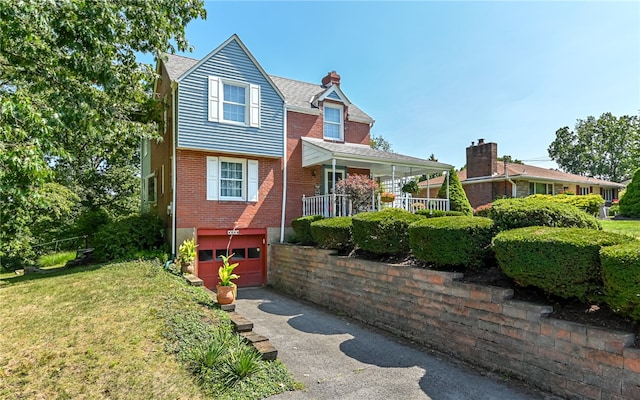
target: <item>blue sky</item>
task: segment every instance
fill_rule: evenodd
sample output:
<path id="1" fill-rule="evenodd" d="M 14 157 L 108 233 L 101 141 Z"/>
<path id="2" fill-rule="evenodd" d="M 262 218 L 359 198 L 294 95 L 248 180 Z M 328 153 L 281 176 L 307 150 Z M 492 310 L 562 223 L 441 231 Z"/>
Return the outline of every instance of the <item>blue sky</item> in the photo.
<path id="1" fill-rule="evenodd" d="M 336 70 L 341 76 L 341 87 L 350 100 L 377 120 L 371 132 L 388 140 L 395 152 L 425 158 L 433 153 L 440 161 L 460 167 L 465 164 L 465 148 L 479 138 L 498 143 L 498 155 L 508 155 L 542 167 L 555 167 L 555 163 L 528 161 L 548 158 L 547 148 L 554 139 L 556 130 L 565 126 L 574 127 L 576 120 L 609 112 L 617 116 L 637 114 L 640 109 L 640 2 L 279 2 L 228 2 L 208 1 L 206 5 L 208 16 L 206 21 L 194 21 L 187 28 L 187 38 L 196 49 L 186 56 L 202 58 L 233 34 L 237 34 L 269 74 L 316 83 L 329 71 Z"/>

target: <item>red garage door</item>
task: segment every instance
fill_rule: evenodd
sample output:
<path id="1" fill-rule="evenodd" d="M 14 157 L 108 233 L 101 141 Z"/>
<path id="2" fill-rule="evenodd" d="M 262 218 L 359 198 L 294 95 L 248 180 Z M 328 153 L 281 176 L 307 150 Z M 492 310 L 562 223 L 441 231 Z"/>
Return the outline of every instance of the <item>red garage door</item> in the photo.
<path id="1" fill-rule="evenodd" d="M 264 230 L 254 229 L 232 231 L 231 245 L 227 230 L 198 230 L 198 258 L 197 275 L 203 280 L 206 287 L 215 289 L 218 279 L 218 269 L 222 263 L 220 255 L 227 255 L 227 246 L 229 246 L 229 255 L 234 254 L 230 261 L 240 265 L 233 271 L 241 277 L 234 282 L 240 287 L 260 286 L 266 284 L 266 236 Z"/>

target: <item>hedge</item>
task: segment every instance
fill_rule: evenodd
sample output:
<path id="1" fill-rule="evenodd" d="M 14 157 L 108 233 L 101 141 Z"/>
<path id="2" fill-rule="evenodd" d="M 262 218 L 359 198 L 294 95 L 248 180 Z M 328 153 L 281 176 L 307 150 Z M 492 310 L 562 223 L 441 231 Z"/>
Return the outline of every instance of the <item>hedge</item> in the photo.
<path id="1" fill-rule="evenodd" d="M 313 239 L 321 248 L 333 249 L 343 251 L 354 247 L 352 236 L 352 217 L 335 217 L 319 220 L 311 223 L 310 227 Z"/>
<path id="2" fill-rule="evenodd" d="M 460 216 L 458 217 L 448 217 L 424 219 L 413 223 L 409 226 L 410 245 L 412 252 L 418 259 L 441 266 L 451 266 L 462 265 L 472 267 L 481 267 L 491 252 L 490 246 L 494 231 L 494 222 L 488 218 L 478 217 Z"/>
<path id="3" fill-rule="evenodd" d="M 599 252 L 601 247 L 625 243 L 635 239 L 615 233 L 578 228 L 527 227 L 499 233 L 493 240 L 493 246 L 499 266 L 505 274 L 523 286 L 535 286 L 550 294 L 565 298 L 575 297 L 583 301 L 590 299 L 602 285 L 600 274 L 600 263 Z"/>
<path id="4" fill-rule="evenodd" d="M 381 211 L 360 213 L 353 217 L 352 227 L 354 243 L 360 248 L 367 251 L 378 254 L 391 255 L 409 253 L 410 249 L 409 242 L 408 226 L 412 223 L 425 218 L 421 216 L 416 215 L 404 210 L 395 208 L 388 208 Z"/>
<path id="5" fill-rule="evenodd" d="M 311 215 L 297 218 L 292 220 L 291 224 L 295 232 L 296 240 L 302 244 L 306 245 L 310 245 L 315 244 L 311 231 L 311 223 L 325 218 L 321 215 Z"/>
<path id="6" fill-rule="evenodd" d="M 132 259 L 149 252 L 164 250 L 164 243 L 163 238 L 164 226 L 162 221 L 158 215 L 150 213 L 145 213 L 141 214 L 133 214 L 119 219 L 102 226 L 97 232 L 92 240 L 92 244 L 94 248 L 94 256 L 97 261 L 123 260 Z"/>
<path id="7" fill-rule="evenodd" d="M 596 218 L 573 206 L 566 204 L 534 199 L 526 199 L 513 198 L 509 199 L 501 199 L 494 202 L 488 213 L 489 218 L 493 219 L 499 232 L 517 228 L 532 226 L 565 227 L 573 227 L 595 229 L 602 229 Z"/>
<path id="8" fill-rule="evenodd" d="M 598 215 L 601 206 L 604 205 L 605 201 L 601 196 L 596 194 L 582 195 L 569 195 L 565 194 L 551 195 L 536 194 L 527 197 L 527 199 L 534 199 L 550 201 L 565 204 L 569 204 L 578 208 L 586 212 L 591 215 Z"/>
<path id="9" fill-rule="evenodd" d="M 602 265 L 602 277 L 604 284 L 605 300 L 610 306 L 613 311 L 631 318 L 635 321 L 640 321 L 640 241 L 636 241 L 614 246 L 602 248 L 600 252 L 600 257 Z"/>
<path id="10" fill-rule="evenodd" d="M 431 218 L 449 216 L 467 216 L 469 215 L 464 212 L 460 211 L 450 211 L 436 210 L 426 209 L 416 210 L 415 214 L 427 217 L 427 218 Z"/>

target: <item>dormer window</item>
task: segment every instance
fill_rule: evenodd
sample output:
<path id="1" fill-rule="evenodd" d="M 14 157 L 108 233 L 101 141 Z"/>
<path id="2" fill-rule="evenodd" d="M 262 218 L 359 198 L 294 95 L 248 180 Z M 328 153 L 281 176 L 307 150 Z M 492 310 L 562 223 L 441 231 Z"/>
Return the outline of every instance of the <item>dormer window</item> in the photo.
<path id="1" fill-rule="evenodd" d="M 341 105 L 324 103 L 323 107 L 324 123 L 324 139 L 343 141 L 343 135 L 344 131 L 343 122 L 343 106 Z"/>

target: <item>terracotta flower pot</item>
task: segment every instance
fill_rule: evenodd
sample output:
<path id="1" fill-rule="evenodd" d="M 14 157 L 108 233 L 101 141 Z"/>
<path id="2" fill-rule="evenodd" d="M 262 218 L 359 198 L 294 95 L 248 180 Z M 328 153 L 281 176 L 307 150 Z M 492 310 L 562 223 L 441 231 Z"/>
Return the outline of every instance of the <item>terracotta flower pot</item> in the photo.
<path id="1" fill-rule="evenodd" d="M 181 265 L 181 269 L 182 273 L 186 273 L 193 274 L 194 272 L 194 267 L 193 263 L 184 263 L 182 264 Z"/>
<path id="2" fill-rule="evenodd" d="M 217 293 L 217 302 L 222 305 L 232 304 L 234 302 L 235 298 L 234 290 L 234 286 L 223 286 L 217 285 L 216 289 Z"/>

